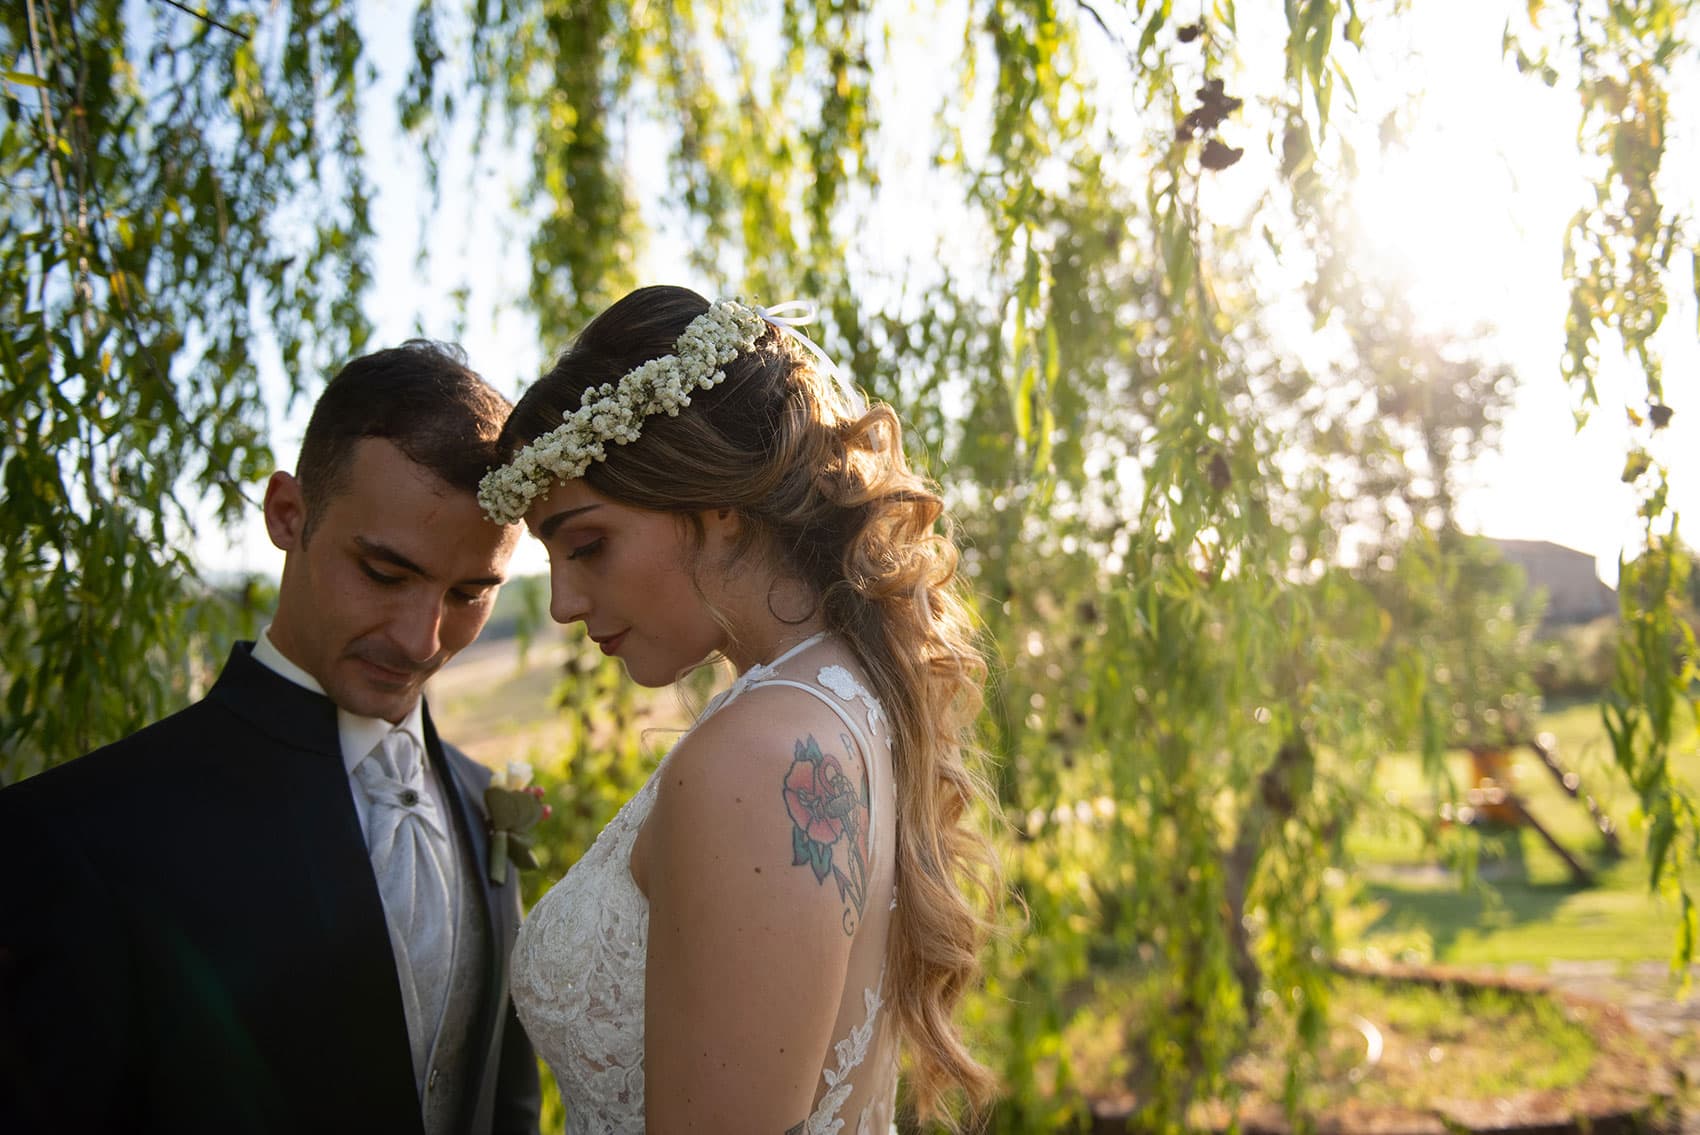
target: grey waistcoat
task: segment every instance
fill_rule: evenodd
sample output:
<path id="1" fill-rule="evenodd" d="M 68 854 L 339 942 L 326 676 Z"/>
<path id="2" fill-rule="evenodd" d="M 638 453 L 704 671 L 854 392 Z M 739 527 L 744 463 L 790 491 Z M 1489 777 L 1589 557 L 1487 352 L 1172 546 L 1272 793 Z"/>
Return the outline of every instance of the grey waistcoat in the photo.
<path id="1" fill-rule="evenodd" d="M 419 1089 L 426 1135 L 451 1135 L 456 1131 L 484 1053 L 471 1034 L 479 1022 L 491 944 L 487 930 L 477 864 L 456 825 L 455 834 L 458 882 L 455 906 L 457 921 L 451 983 L 439 1028 L 427 1043 L 423 1037 L 413 1037 L 415 1045 L 430 1044 Z"/>

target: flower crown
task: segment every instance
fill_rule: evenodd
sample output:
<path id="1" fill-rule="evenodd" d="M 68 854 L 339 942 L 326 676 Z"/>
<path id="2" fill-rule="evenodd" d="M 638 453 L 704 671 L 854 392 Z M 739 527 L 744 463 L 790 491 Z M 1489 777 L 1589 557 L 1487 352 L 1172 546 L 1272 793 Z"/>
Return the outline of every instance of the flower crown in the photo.
<path id="1" fill-rule="evenodd" d="M 508 464 L 487 473 L 480 482 L 478 500 L 487 516 L 498 525 L 519 522 L 535 500 L 557 483 L 581 477 L 592 462 L 606 459 L 606 443 L 626 444 L 639 439 L 643 419 L 662 411 L 673 417 L 690 404 L 694 391 L 711 389 L 725 380 L 724 365 L 753 348 L 770 324 L 786 328 L 769 311 L 722 299 L 692 321 L 676 341 L 674 353 L 651 360 L 626 373 L 618 382 L 587 389 L 577 410 L 565 416 L 562 424 L 524 446 Z"/>

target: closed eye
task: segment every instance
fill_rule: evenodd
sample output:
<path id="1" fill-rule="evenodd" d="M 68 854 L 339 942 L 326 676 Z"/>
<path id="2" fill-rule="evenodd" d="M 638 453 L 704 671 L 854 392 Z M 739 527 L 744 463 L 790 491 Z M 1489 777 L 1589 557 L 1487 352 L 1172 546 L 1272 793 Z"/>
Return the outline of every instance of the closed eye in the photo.
<path id="1" fill-rule="evenodd" d="M 363 560 L 359 562 L 361 570 L 373 581 L 384 585 L 390 585 L 402 583 L 404 577 L 380 572 L 375 569 L 369 562 Z"/>
<path id="2" fill-rule="evenodd" d="M 605 542 L 605 538 L 599 537 L 573 548 L 567 552 L 566 559 L 571 560 L 577 560 L 593 556 L 600 551 Z"/>

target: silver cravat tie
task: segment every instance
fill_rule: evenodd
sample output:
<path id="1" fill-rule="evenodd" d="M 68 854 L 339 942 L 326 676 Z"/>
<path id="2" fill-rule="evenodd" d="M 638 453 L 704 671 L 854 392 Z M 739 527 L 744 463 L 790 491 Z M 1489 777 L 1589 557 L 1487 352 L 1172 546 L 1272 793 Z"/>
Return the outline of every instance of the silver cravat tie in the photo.
<path id="1" fill-rule="evenodd" d="M 410 733 L 393 729 L 353 770 L 367 797 L 367 844 L 394 946 L 412 1045 L 416 1079 L 423 1084 L 426 1064 L 448 994 L 453 956 L 454 921 L 452 880 L 453 855 L 445 821 L 433 799 L 425 792 L 423 752 Z"/>

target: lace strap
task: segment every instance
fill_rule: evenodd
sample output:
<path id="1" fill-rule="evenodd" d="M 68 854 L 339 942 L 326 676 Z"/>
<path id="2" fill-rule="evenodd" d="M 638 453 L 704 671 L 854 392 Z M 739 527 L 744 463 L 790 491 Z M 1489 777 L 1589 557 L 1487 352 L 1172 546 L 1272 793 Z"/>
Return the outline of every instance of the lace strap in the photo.
<path id="1" fill-rule="evenodd" d="M 810 694 L 833 711 L 851 732 L 868 773 L 869 785 L 869 823 L 870 831 L 875 825 L 875 803 L 879 798 L 878 770 L 872 755 L 872 746 L 863 730 L 845 708 L 837 702 L 829 692 L 808 683 L 784 678 L 766 678 L 746 686 L 745 691 L 767 687 L 786 687 L 798 689 Z"/>

